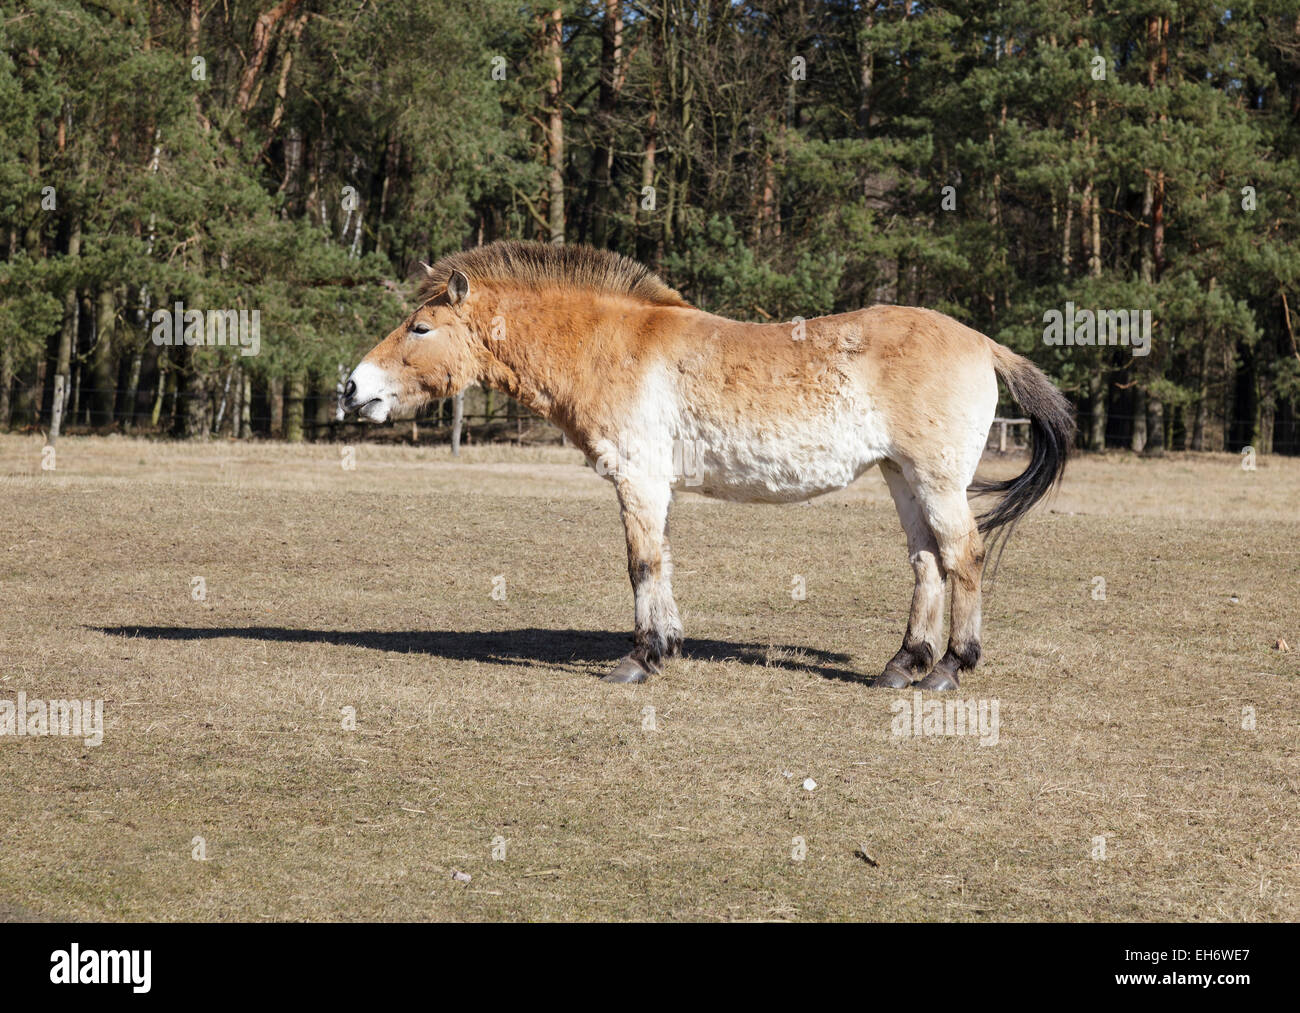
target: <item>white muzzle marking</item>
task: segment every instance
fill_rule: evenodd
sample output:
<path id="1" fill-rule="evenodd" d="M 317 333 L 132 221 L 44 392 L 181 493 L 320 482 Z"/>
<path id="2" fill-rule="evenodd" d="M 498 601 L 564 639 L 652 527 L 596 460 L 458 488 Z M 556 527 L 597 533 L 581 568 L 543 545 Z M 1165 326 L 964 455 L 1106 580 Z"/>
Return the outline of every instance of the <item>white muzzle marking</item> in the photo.
<path id="1" fill-rule="evenodd" d="M 356 410 L 360 418 L 380 424 L 388 419 L 396 406 L 396 396 L 387 374 L 374 364 L 362 362 L 352 373 L 349 380 L 355 387 L 344 406 L 349 410 Z"/>

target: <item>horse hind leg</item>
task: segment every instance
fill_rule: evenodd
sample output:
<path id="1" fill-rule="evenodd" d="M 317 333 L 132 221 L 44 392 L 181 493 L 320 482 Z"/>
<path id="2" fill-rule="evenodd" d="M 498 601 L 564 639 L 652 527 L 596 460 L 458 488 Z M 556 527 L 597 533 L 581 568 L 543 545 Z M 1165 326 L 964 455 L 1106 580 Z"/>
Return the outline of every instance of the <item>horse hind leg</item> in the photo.
<path id="1" fill-rule="evenodd" d="M 915 575 L 915 583 L 908 623 L 901 648 L 887 664 L 883 672 L 872 681 L 872 687 L 907 688 L 915 678 L 925 677 L 934 663 L 942 630 L 945 578 L 938 544 L 921 505 L 900 468 L 891 461 L 880 464 L 881 471 L 891 491 L 907 540 L 909 558 Z"/>
<path id="2" fill-rule="evenodd" d="M 951 616 L 947 650 L 933 669 L 919 684 L 919 688 L 927 690 L 951 690 L 959 687 L 961 674 L 975 668 L 981 656 L 981 581 L 985 555 L 983 542 L 964 490 L 922 498 L 928 519 L 938 542 L 941 564 L 952 579 Z"/>

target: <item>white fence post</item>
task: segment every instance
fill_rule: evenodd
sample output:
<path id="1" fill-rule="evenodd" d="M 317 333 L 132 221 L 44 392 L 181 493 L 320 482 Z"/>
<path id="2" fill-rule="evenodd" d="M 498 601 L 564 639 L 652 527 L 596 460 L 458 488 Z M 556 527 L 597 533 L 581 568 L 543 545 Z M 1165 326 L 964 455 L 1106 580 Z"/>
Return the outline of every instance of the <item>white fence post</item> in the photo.
<path id="1" fill-rule="evenodd" d="M 997 417 L 992 421 L 999 426 L 998 448 L 998 452 L 1005 454 L 1007 450 L 1008 427 L 1015 425 L 1029 425 L 1030 420 L 1026 418 L 1007 418 Z"/>

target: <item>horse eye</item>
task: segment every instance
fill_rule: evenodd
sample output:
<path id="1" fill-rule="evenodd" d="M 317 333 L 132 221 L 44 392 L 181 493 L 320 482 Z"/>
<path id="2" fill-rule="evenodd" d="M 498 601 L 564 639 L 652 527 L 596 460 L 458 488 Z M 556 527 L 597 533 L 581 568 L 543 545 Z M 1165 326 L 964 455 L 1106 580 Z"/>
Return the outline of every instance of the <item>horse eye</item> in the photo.
<path id="1" fill-rule="evenodd" d="M 430 334 L 434 329 L 427 323 L 422 322 L 417 324 L 413 328 L 413 333 L 421 336 Z"/>

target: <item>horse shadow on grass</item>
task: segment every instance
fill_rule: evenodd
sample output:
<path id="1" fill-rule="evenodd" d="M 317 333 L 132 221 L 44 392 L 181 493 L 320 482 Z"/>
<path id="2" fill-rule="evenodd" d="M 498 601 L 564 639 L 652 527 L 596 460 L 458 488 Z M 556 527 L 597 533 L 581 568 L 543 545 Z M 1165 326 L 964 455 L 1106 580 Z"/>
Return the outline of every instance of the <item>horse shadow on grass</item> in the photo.
<path id="1" fill-rule="evenodd" d="M 521 629 L 493 631 L 414 631 L 322 630 L 264 626 L 215 627 L 151 626 L 86 627 L 111 636 L 168 641 L 197 641 L 230 638 L 279 643 L 317 643 L 402 653 L 419 653 L 451 660 L 484 662 L 492 664 L 565 668 L 586 664 L 611 665 L 629 650 L 630 638 L 627 634 L 587 630 Z M 694 660 L 728 660 L 796 672 L 808 671 L 830 680 L 864 682 L 866 677 L 849 666 L 849 655 L 805 646 L 765 644 L 688 638 L 683 654 Z"/>

